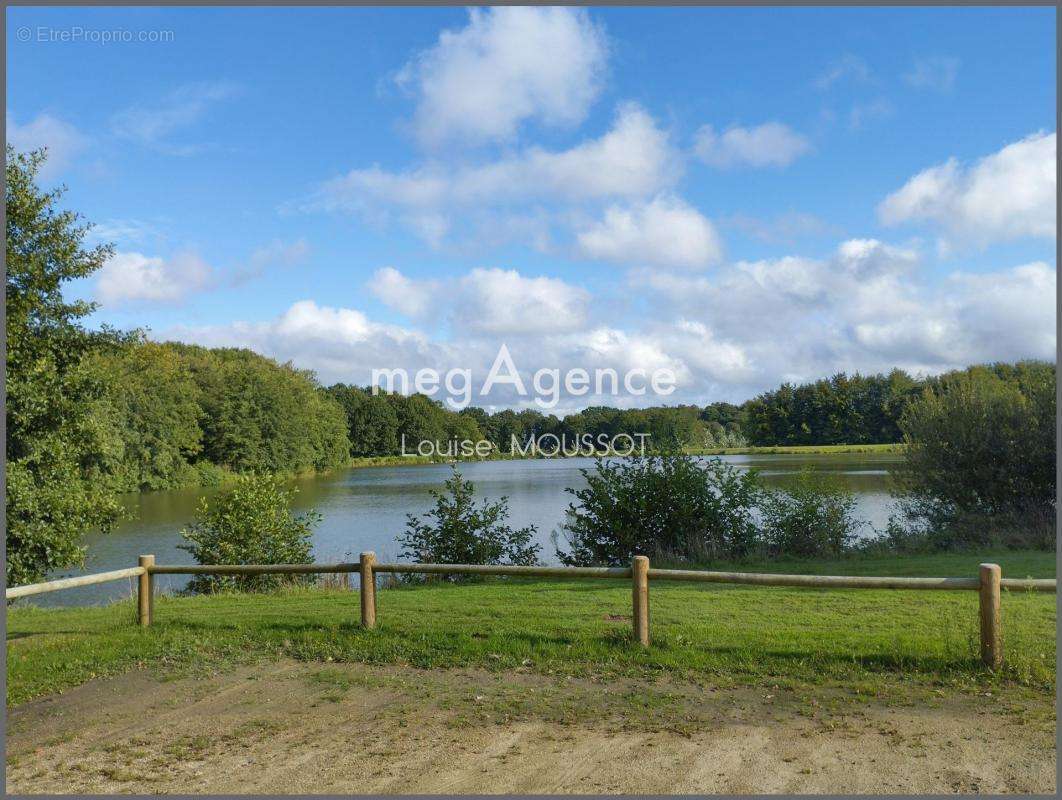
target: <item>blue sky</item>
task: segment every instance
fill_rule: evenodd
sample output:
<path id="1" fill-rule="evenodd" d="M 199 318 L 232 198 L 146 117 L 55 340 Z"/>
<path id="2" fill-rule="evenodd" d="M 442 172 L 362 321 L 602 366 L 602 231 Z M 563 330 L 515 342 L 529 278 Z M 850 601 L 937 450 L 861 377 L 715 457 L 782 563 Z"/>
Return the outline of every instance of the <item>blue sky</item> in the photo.
<path id="1" fill-rule="evenodd" d="M 7 139 L 21 148 L 49 145 L 53 156 L 44 181 L 67 183 L 69 199 L 119 251 L 111 265 L 72 291 L 101 303 L 97 321 L 150 328 L 153 337 L 246 346 L 317 371 L 323 380 L 368 382 L 371 368 L 470 368 L 481 379 L 504 342 L 522 374 L 541 369 L 667 369 L 677 377 L 673 394 L 596 398 L 613 405 L 740 400 L 781 381 L 893 366 L 929 373 L 982 360 L 1053 356 L 1054 349 L 1055 9 L 226 9 L 8 9 L 8 13 Z M 502 391 L 476 402 L 501 406 L 530 402 Z M 561 393 L 557 411 L 596 401 Z M 99 42 L 102 31 L 126 31 L 133 41 Z"/>

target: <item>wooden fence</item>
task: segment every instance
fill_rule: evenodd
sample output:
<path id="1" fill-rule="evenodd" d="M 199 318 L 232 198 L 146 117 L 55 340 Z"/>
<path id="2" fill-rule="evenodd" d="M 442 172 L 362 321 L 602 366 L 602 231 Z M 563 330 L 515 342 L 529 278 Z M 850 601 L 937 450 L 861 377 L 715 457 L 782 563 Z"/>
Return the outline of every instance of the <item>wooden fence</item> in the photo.
<path id="1" fill-rule="evenodd" d="M 1047 592 L 1056 592 L 1056 579 L 1002 579 L 999 565 L 981 563 L 978 576 L 942 578 L 916 577 L 829 576 L 680 570 L 651 568 L 647 556 L 635 556 L 630 567 L 571 567 L 393 563 L 377 562 L 374 553 L 366 552 L 354 563 L 259 565 L 156 565 L 154 555 L 141 555 L 137 567 L 6 589 L 6 600 L 133 577 L 138 578 L 138 620 L 142 627 L 150 626 L 153 614 L 154 576 L 161 574 L 206 574 L 223 575 L 360 573 L 361 626 L 371 629 L 375 627 L 377 615 L 376 574 L 383 573 L 452 574 L 631 580 L 632 586 L 632 621 L 634 638 L 642 646 L 649 646 L 649 579 L 791 587 L 910 590 L 976 590 L 979 594 L 980 656 L 985 665 L 993 669 L 1000 668 L 1003 659 L 1000 613 L 1001 589 Z"/>

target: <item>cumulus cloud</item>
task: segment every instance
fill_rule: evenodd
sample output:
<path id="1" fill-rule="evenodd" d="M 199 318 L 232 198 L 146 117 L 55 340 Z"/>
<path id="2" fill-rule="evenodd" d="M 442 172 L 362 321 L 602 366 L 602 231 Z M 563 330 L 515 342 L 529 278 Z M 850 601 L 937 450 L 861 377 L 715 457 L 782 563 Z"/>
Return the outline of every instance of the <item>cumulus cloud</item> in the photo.
<path id="1" fill-rule="evenodd" d="M 676 197 L 662 194 L 649 202 L 630 205 L 613 205 L 606 209 L 603 218 L 577 233 L 577 246 L 580 253 L 591 258 L 621 263 L 691 268 L 705 267 L 720 260 L 722 251 L 720 239 L 713 224 L 698 211 Z"/>
<path id="2" fill-rule="evenodd" d="M 606 38 L 585 10 L 559 7 L 497 7 L 484 10 L 470 9 L 468 25 L 459 31 L 443 30 L 436 45 L 416 57 L 399 72 L 398 82 L 416 92 L 418 103 L 414 124 L 420 142 L 430 145 L 451 141 L 467 143 L 512 139 L 521 123 L 534 118 L 548 125 L 568 126 L 581 122 L 600 90 L 607 57 Z"/>
<path id="3" fill-rule="evenodd" d="M 441 211 L 452 205 L 495 204 L 538 199 L 580 200 L 598 198 L 643 196 L 671 183 L 678 177 L 676 159 L 666 134 L 640 106 L 632 103 L 619 107 L 613 127 L 600 138 L 589 140 L 567 150 L 553 152 L 535 146 L 508 157 L 478 165 L 453 168 L 434 162 L 407 172 L 391 172 L 374 167 L 356 170 L 326 183 L 308 206 L 314 208 L 363 211 L 381 203 L 421 213 Z"/>
<path id="4" fill-rule="evenodd" d="M 900 367 L 923 375 L 985 361 L 1053 357 L 1055 341 L 1055 270 L 1042 261 L 988 272 L 958 272 L 939 282 L 923 277 L 917 252 L 873 239 L 849 239 L 822 260 L 799 255 L 723 266 L 710 275 L 647 268 L 631 274 L 629 290 L 647 301 L 639 314 L 599 320 L 589 310 L 599 298 L 557 279 L 525 276 L 513 270 L 481 269 L 433 287 L 389 270 L 377 281 L 415 295 L 427 289 L 447 298 L 442 320 L 448 324 L 431 334 L 410 326 L 380 324 L 358 309 L 332 308 L 301 300 L 272 321 L 173 330 L 167 336 L 208 344 L 241 345 L 319 372 L 324 380 L 369 382 L 373 368 L 469 369 L 480 385 L 504 342 L 526 383 L 538 369 L 574 370 L 668 370 L 676 377 L 677 389 L 672 395 L 574 395 L 564 393 L 555 411 L 561 413 L 600 403 L 628 407 L 665 402 L 701 403 L 716 399 L 743 400 L 784 380 L 804 381 L 841 370 L 868 372 Z M 530 399 L 503 388 L 472 401 L 493 407 L 530 405 Z M 410 325 L 441 321 L 420 307 Z"/>
<path id="5" fill-rule="evenodd" d="M 111 129 L 116 136 L 143 144 L 174 155 L 190 155 L 201 149 L 201 145 L 187 144 L 176 144 L 168 140 L 171 135 L 200 121 L 210 108 L 236 94 L 239 88 L 230 82 L 206 82 L 182 86 L 170 93 L 155 104 L 126 108 L 111 117 Z"/>
<path id="6" fill-rule="evenodd" d="M 323 210 L 358 214 L 370 221 L 380 223 L 396 218 L 429 243 L 437 246 L 459 226 L 479 223 L 488 236 L 499 228 L 500 217 L 511 230 L 531 227 L 541 239 L 541 225 L 528 225 L 529 218 L 524 212 L 540 203 L 550 203 L 558 216 L 574 205 L 650 197 L 674 184 L 681 175 L 681 160 L 666 131 L 658 127 L 652 117 L 636 103 L 620 105 L 611 128 L 600 137 L 590 139 L 566 150 L 553 151 L 533 146 L 498 159 L 476 164 L 455 166 L 431 161 L 408 171 L 392 172 L 374 166 L 355 170 L 326 182 L 310 199 L 297 206 L 303 210 Z"/>
<path id="7" fill-rule="evenodd" d="M 372 294 L 389 307 L 408 317 L 414 318 L 424 316 L 430 311 L 432 298 L 437 296 L 438 285 L 433 281 L 416 281 L 407 277 L 395 268 L 386 267 L 376 271 L 367 285 Z"/>
<path id="8" fill-rule="evenodd" d="M 164 304 L 180 303 L 195 293 L 226 287 L 240 286 L 259 277 L 269 269 L 279 266 L 291 266 L 304 260 L 310 251 L 306 240 L 301 239 L 288 243 L 278 240 L 255 250 L 245 262 L 221 270 L 207 262 L 191 249 L 168 256 L 150 256 L 134 251 L 117 251 L 95 275 L 94 298 L 106 306 L 159 303 Z"/>
<path id="9" fill-rule="evenodd" d="M 868 372 L 899 366 L 917 373 L 933 373 L 978 362 L 1053 357 L 1055 338 L 1055 273 L 1047 264 L 1039 263 L 984 273 L 957 272 L 940 284 L 920 279 L 916 252 L 868 239 L 843 242 L 828 260 L 794 256 L 732 265 L 714 278 L 643 272 L 634 277 L 637 287 L 659 298 L 661 310 L 706 324 L 717 340 L 740 345 L 756 377 L 748 383 L 769 386 L 785 379 L 803 380 L 841 370 Z"/>
<path id="10" fill-rule="evenodd" d="M 742 166 L 761 167 L 785 167 L 812 149 L 810 141 L 787 125 L 777 122 L 769 122 L 753 127 L 732 126 L 719 135 L 711 125 L 702 125 L 695 137 L 694 152 L 701 161 L 711 166 L 724 169 Z"/>
<path id="11" fill-rule="evenodd" d="M 543 276 L 527 277 L 514 270 L 476 268 L 463 276 L 447 280 L 413 280 L 392 267 L 377 270 L 368 284 L 370 291 L 388 306 L 410 318 L 428 321 L 446 320 L 455 328 L 467 333 L 509 334 L 518 335 L 578 330 L 585 324 L 590 296 L 586 290 L 558 279 Z"/>
<path id="12" fill-rule="evenodd" d="M 1028 236 L 1050 238 L 1055 236 L 1056 172 L 1056 134 L 1040 132 L 1013 143 L 967 167 L 954 158 L 918 173 L 878 206 L 878 215 L 884 225 L 895 225 L 908 222 L 928 223 L 938 228 L 948 237 L 984 245 L 990 242 Z"/>
<path id="13" fill-rule="evenodd" d="M 118 252 L 104 264 L 97 274 L 95 289 L 95 298 L 107 306 L 138 302 L 174 303 L 183 300 L 190 294 L 214 285 L 217 279 L 217 271 L 193 252 L 180 253 L 170 258 L 150 257 L 137 252 Z"/>
<path id="14" fill-rule="evenodd" d="M 940 92 L 949 92 L 954 86 L 960 65 L 960 60 L 953 57 L 934 56 L 935 57 L 916 58 L 909 71 L 904 74 L 903 79 L 913 87 L 921 89 L 929 89 Z"/>
<path id="15" fill-rule="evenodd" d="M 42 113 L 24 124 L 19 124 L 9 110 L 7 116 L 6 131 L 7 141 L 16 151 L 25 152 L 47 147 L 48 157 L 39 173 L 42 180 L 51 180 L 63 172 L 77 155 L 84 151 L 88 144 L 88 139 L 73 125 L 51 114 Z"/>

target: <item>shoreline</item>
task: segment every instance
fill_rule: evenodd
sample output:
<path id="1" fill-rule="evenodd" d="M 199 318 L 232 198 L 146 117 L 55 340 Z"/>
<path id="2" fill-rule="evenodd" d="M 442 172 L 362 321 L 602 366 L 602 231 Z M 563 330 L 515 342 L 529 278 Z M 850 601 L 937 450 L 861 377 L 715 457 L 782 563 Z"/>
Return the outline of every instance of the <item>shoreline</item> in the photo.
<path id="1" fill-rule="evenodd" d="M 685 454 L 695 456 L 749 455 L 767 455 L 771 454 L 798 455 L 890 454 L 902 454 L 904 443 L 887 443 L 883 444 L 840 445 L 802 445 L 754 446 L 730 448 L 691 448 L 683 450 Z M 525 456 L 513 454 L 495 454 L 485 457 L 466 457 L 456 458 L 440 456 L 400 455 L 357 457 L 350 460 L 347 468 L 360 468 L 390 466 L 408 466 L 465 462 L 509 461 L 514 460 L 557 460 L 575 457 L 582 458 L 591 456 Z"/>

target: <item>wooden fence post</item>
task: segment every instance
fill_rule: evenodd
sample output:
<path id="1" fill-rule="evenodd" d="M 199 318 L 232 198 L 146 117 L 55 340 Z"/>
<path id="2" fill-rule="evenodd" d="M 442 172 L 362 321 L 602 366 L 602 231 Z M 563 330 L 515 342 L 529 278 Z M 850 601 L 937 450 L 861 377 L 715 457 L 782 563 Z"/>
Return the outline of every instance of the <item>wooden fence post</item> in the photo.
<path id="1" fill-rule="evenodd" d="M 152 621 L 154 577 L 150 572 L 146 571 L 138 577 L 138 616 L 140 627 L 149 627 Z M 139 555 L 138 565 L 146 570 L 155 564 L 155 555 Z"/>
<path id="2" fill-rule="evenodd" d="M 632 574 L 633 626 L 635 639 L 644 647 L 649 646 L 649 608 L 648 581 L 649 559 L 644 556 L 635 556 L 632 561 L 631 574 Z"/>
<path id="3" fill-rule="evenodd" d="M 376 620 L 375 577 L 373 566 L 376 562 L 375 553 L 370 551 L 360 553 L 360 592 L 362 627 L 369 629 L 374 628 Z"/>
<path id="4" fill-rule="evenodd" d="M 991 669 L 997 669 L 1003 664 L 1000 603 L 1001 567 L 995 564 L 980 564 L 979 608 L 980 612 L 980 650 L 982 662 Z"/>

